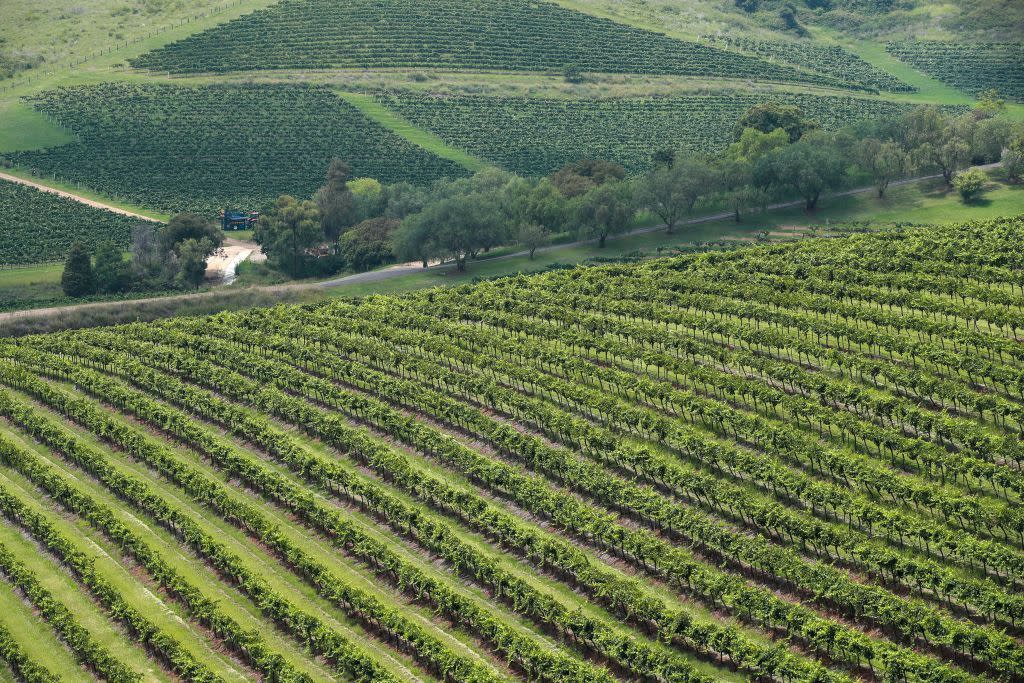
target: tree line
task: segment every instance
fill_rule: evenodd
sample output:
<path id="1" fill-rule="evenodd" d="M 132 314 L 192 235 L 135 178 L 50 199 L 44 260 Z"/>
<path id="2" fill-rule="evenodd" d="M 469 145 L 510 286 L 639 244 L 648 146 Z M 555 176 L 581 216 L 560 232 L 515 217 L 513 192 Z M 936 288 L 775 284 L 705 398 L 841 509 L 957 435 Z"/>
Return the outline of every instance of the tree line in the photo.
<path id="1" fill-rule="evenodd" d="M 496 168 L 487 168 L 468 178 L 442 179 L 425 188 L 406 183 L 384 185 L 369 179 L 350 180 L 349 167 L 339 158 L 331 161 L 323 186 L 310 201 L 282 195 L 265 213 L 255 234 L 273 266 L 294 277 L 325 275 L 344 269 L 365 270 L 393 261 L 452 262 L 463 272 L 469 260 L 496 247 L 518 245 L 532 257 L 556 238 L 594 240 L 603 248 L 608 238 L 631 229 L 642 211 L 657 218 L 671 234 L 699 209 L 729 211 L 737 222 L 777 200 L 798 200 L 812 213 L 828 193 L 857 185 L 873 185 L 882 199 L 893 182 L 918 174 L 934 173 L 969 202 L 982 194 L 989 176 L 969 166 L 1002 161 L 1004 175 L 1013 182 L 1024 176 L 1024 127 L 1002 114 L 1005 106 L 996 93 L 986 93 L 974 109 L 958 116 L 938 107 L 920 107 L 895 120 L 862 122 L 835 132 L 825 131 L 795 106 L 767 103 L 751 108 L 736 125 L 732 144 L 715 156 L 698 155 L 688 150 L 662 149 L 654 153 L 650 172 L 630 178 L 620 164 L 595 158 L 569 164 L 544 178 L 524 178 Z"/>
<path id="2" fill-rule="evenodd" d="M 453 262 L 458 271 L 465 271 L 470 260 L 497 247 L 518 246 L 530 256 L 556 240 L 595 240 L 601 248 L 609 238 L 635 227 L 639 215 L 658 220 L 670 234 L 701 210 L 729 212 L 738 223 L 776 201 L 799 200 L 812 213 L 829 192 L 871 183 L 881 200 L 893 182 L 918 174 L 935 173 L 966 202 L 977 200 L 987 185 L 988 175 L 970 165 L 1001 162 L 1004 178 L 1018 183 L 1024 175 L 1024 125 L 1007 117 L 997 92 L 984 93 L 973 110 L 957 115 L 938 107 L 921 107 L 893 120 L 864 121 L 837 131 L 826 131 L 795 106 L 768 102 L 751 108 L 736 124 L 732 143 L 716 155 L 701 155 L 685 149 L 657 149 L 649 172 L 632 178 L 615 161 L 588 159 L 570 163 L 544 178 L 525 178 L 491 166 L 465 178 L 443 178 L 426 187 L 406 182 L 385 185 L 368 178 L 353 179 L 346 161 L 332 159 L 320 189 L 309 199 L 283 195 L 264 210 L 253 235 L 274 268 L 294 278 L 330 275 L 344 270 L 365 271 L 395 261 Z M 194 288 L 202 283 L 207 258 L 221 246 L 224 235 L 207 217 L 181 213 L 163 227 L 145 223 L 135 227 L 128 260 L 114 243 L 100 243 L 93 254 L 83 242 L 72 246 L 61 284 L 67 296 Z"/>
<path id="3" fill-rule="evenodd" d="M 186 213 L 175 216 L 167 224 L 141 223 L 132 229 L 132 241 L 127 258 L 120 246 L 110 240 L 99 243 L 93 252 L 83 241 L 73 243 L 66 260 L 61 280 L 62 290 L 66 296 L 80 297 L 98 294 L 113 294 L 174 289 L 194 289 L 202 283 L 206 269 L 206 260 L 223 244 L 224 234 L 210 219 L 197 214 Z"/>

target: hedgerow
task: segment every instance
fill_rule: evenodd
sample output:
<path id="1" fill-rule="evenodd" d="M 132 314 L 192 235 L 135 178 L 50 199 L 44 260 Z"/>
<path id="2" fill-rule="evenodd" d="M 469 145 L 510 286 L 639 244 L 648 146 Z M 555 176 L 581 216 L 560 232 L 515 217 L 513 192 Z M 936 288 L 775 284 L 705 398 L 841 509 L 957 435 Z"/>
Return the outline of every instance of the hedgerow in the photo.
<path id="1" fill-rule="evenodd" d="M 387 183 L 405 179 L 422 185 L 440 177 L 465 175 L 465 168 L 426 151 L 377 124 L 323 86 L 254 84 L 190 87 L 156 84 L 105 83 L 101 85 L 50 90 L 30 99 L 36 108 L 77 135 L 79 142 L 44 150 L 12 154 L 16 164 L 86 185 L 112 197 L 169 212 L 192 211 L 210 213 L 223 206 L 259 207 L 281 194 L 309 197 L 321 183 L 331 157 L 345 158 L 356 176 L 373 177 Z"/>
<path id="2" fill-rule="evenodd" d="M 0 252 L 0 265 L 18 265 L 63 260 L 73 242 L 80 241 L 92 246 L 103 240 L 112 240 L 122 247 L 128 247 L 132 227 L 143 220 L 88 206 L 70 199 L 11 182 L 0 181 Z"/>
<path id="3" fill-rule="evenodd" d="M 1015 101 L 1024 102 L 1024 43 L 991 43 L 973 44 L 935 41 L 888 42 L 886 49 L 890 54 L 924 72 L 954 87 L 971 94 L 977 94 L 986 90 L 997 89 L 1002 96 Z"/>
<path id="4" fill-rule="evenodd" d="M 807 116 L 827 128 L 837 128 L 862 118 L 895 117 L 905 111 L 909 105 L 871 99 L 844 97 L 824 97 L 785 93 L 760 95 L 732 90 L 670 97 L 596 100 L 492 97 L 471 95 L 444 96 L 398 93 L 381 96 L 381 101 L 414 123 L 439 135 L 448 143 L 524 175 L 544 175 L 567 163 L 588 157 L 610 159 L 623 164 L 631 172 L 643 171 L 650 165 L 652 153 L 659 149 L 685 147 L 704 152 L 714 152 L 730 142 L 734 124 L 751 107 L 769 99 L 800 106 Z"/>
<path id="5" fill-rule="evenodd" d="M 492 0 L 486 3 L 467 0 L 351 0 L 341 3 L 326 0 L 288 0 L 150 52 L 132 61 L 137 68 L 183 73 L 295 68 L 432 67 L 542 71 L 572 67 L 586 71 L 624 73 L 653 73 L 842 85 L 842 80 L 752 56 L 682 40 L 571 10 L 546 0 Z"/>

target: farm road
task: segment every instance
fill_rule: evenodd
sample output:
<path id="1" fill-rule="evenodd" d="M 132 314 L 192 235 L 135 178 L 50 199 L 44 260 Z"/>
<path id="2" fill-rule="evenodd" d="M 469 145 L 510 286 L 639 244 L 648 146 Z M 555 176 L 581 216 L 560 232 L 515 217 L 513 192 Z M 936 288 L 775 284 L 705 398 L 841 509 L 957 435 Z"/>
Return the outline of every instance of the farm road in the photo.
<path id="1" fill-rule="evenodd" d="M 31 187 L 46 192 L 52 193 L 81 203 L 90 206 L 110 211 L 119 214 L 151 221 L 157 220 L 148 216 L 123 209 L 107 204 L 86 198 L 79 195 L 52 187 L 39 182 L 29 180 L 16 176 L 0 172 L 0 180 L 3 180 Z"/>

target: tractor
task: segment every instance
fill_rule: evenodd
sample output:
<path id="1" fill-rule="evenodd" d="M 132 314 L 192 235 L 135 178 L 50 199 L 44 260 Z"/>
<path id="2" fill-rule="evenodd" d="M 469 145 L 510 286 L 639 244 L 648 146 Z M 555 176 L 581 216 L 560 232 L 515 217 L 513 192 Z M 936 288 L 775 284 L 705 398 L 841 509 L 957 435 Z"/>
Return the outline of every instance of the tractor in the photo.
<path id="1" fill-rule="evenodd" d="M 220 217 L 223 231 L 248 230 L 252 230 L 258 222 L 260 213 L 252 211 L 236 210 L 221 210 Z"/>

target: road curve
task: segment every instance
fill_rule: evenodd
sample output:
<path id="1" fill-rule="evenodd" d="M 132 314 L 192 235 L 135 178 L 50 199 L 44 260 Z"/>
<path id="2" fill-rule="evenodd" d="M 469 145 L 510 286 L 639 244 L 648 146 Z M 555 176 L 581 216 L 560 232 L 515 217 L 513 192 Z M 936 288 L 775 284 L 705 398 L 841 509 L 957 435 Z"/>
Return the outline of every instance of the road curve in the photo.
<path id="1" fill-rule="evenodd" d="M 153 217 L 130 211 L 83 197 L 79 195 L 52 187 L 37 181 L 28 180 L 20 177 L 0 172 L 0 180 L 7 181 L 27 186 L 73 200 L 86 205 L 123 215 L 151 221 L 162 222 Z"/>
<path id="2" fill-rule="evenodd" d="M 280 292 L 284 290 L 323 289 L 352 284 L 379 282 L 415 272 L 427 272 L 452 269 L 454 264 L 448 263 L 431 266 L 425 269 L 420 264 L 402 264 L 318 282 L 305 282 L 248 288 L 255 291 Z M 96 308 L 114 306 L 123 306 L 151 299 L 139 299 L 130 301 L 98 302 L 56 307 L 0 312 L 0 321 L 62 313 L 81 308 Z M 206 292 L 158 297 L 161 301 L 192 300 L 224 292 L 224 290 L 213 290 Z M 679 225 L 690 225 L 732 218 L 731 211 L 691 219 Z M 890 187 L 900 186 L 940 178 L 940 173 L 891 182 Z M 825 198 L 836 198 L 877 191 L 874 186 L 851 189 L 830 195 Z M 583 240 L 565 244 L 553 245 L 538 249 L 537 253 L 544 252 L 596 242 L 596 240 Z M 615 239 L 654 232 L 664 229 L 663 225 L 640 229 L 616 236 Z M 769 205 L 766 210 L 775 210 L 804 205 L 803 199 Z M 492 259 L 501 260 L 527 255 L 528 251 L 518 251 Z M 999 167 L 998 163 L 977 167 L 984 170 Z M 4 178 L 6 174 L 0 174 L 0 178 Z M 25 183 L 20 178 L 15 180 Z"/>

